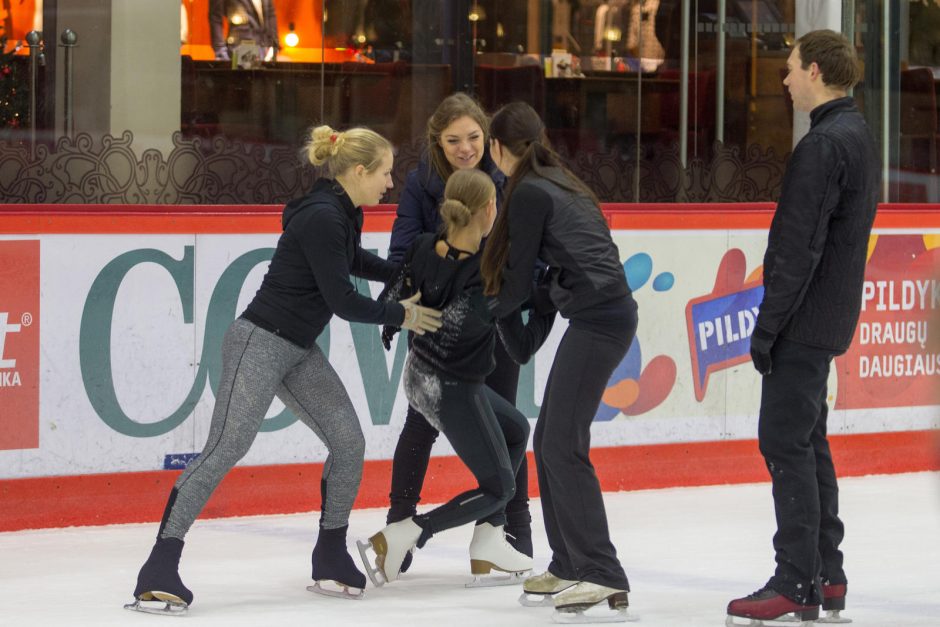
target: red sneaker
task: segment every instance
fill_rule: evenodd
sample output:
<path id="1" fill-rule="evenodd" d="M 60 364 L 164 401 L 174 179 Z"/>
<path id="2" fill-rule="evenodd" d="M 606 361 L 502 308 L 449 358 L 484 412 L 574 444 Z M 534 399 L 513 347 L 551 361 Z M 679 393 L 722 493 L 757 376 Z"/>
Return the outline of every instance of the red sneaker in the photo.
<path id="1" fill-rule="evenodd" d="M 800 621 L 813 621 L 819 617 L 819 605 L 801 605 L 780 594 L 769 587 L 764 587 L 748 596 L 731 601 L 728 606 L 727 611 L 729 617 L 727 624 L 736 624 L 731 621 L 731 617 L 738 617 L 759 620 L 775 620 L 791 614 Z"/>

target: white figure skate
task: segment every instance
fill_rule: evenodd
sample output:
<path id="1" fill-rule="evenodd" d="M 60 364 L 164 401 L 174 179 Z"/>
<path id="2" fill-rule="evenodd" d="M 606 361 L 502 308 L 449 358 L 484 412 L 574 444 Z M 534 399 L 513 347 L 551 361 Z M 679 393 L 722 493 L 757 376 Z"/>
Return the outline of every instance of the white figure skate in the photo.
<path id="1" fill-rule="evenodd" d="M 172 616 L 182 616 L 186 614 L 188 610 L 188 604 L 179 597 L 173 594 L 159 591 L 152 591 L 141 594 L 133 603 L 125 604 L 124 609 L 145 613 Z"/>
<path id="2" fill-rule="evenodd" d="M 367 574 L 375 586 L 380 587 L 386 583 L 395 580 L 399 577 L 401 566 L 407 553 L 414 550 L 416 544 L 423 530 L 414 521 L 412 517 L 407 519 L 387 525 L 383 530 L 370 537 L 368 542 L 356 541 Z M 370 562 L 366 551 L 371 548 L 375 555 L 374 564 Z"/>
<path id="3" fill-rule="evenodd" d="M 532 558 L 516 550 L 506 539 L 503 526 L 494 526 L 488 523 L 483 523 L 475 526 L 472 540 L 469 548 L 471 567 L 472 581 L 465 586 L 469 588 L 510 585 L 522 582 L 525 577 L 531 574 Z M 490 575 L 493 570 L 507 574 Z"/>
<path id="4" fill-rule="evenodd" d="M 321 595 L 352 600 L 361 600 L 364 596 L 364 588 L 361 589 L 350 586 L 334 580 L 318 580 L 313 585 L 307 586 L 307 590 Z"/>
<path id="5" fill-rule="evenodd" d="M 557 594 L 576 585 L 577 581 L 562 579 L 547 571 L 541 574 L 524 579 L 523 586 L 523 592 L 519 599 L 520 604 L 527 607 L 550 606 L 554 605 L 553 595 Z"/>
<path id="6" fill-rule="evenodd" d="M 581 582 L 558 594 L 554 599 L 555 611 L 552 618 L 554 622 L 567 624 L 576 623 L 615 623 L 639 620 L 628 614 L 628 591 L 608 587 L 588 582 Z"/>

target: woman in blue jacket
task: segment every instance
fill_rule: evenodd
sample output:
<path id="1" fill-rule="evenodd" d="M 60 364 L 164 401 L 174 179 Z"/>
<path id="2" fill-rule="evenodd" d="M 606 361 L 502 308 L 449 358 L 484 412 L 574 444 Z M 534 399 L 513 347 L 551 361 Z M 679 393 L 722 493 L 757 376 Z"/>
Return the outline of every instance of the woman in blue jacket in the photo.
<path id="1" fill-rule="evenodd" d="M 439 209 L 444 196 L 445 184 L 452 173 L 459 170 L 476 168 L 489 175 L 495 185 L 498 204 L 505 178 L 490 157 L 488 146 L 488 118 L 475 100 L 463 93 L 456 93 L 443 100 L 429 119 L 427 127 L 428 148 L 418 167 L 408 174 L 393 227 L 388 257 L 390 261 L 400 261 L 420 234 L 439 232 L 442 224 Z M 432 447 L 440 433 L 410 404 L 394 455 L 387 523 L 397 522 L 415 515 L 428 465 Z M 506 534 L 514 548 L 531 557 L 532 551 L 528 490 L 527 460 L 523 459 L 516 476 L 515 494 L 506 506 Z M 495 342 L 496 367 L 486 378 L 486 385 L 511 404 L 515 405 L 520 367 L 507 354 L 501 342 Z M 402 566 L 402 571 L 408 570 L 411 560 L 410 553 Z"/>

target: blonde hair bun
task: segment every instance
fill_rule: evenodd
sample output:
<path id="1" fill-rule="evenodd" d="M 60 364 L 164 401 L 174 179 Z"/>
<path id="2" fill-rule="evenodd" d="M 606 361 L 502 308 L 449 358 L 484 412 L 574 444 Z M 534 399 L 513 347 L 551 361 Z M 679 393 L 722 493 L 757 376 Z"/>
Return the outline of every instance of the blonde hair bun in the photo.
<path id="1" fill-rule="evenodd" d="M 311 129 L 305 148 L 306 156 L 310 163 L 318 167 L 325 165 L 331 178 L 357 165 L 363 165 L 369 173 L 374 171 L 378 166 L 385 151 L 393 149 L 389 141 L 380 135 L 369 129 L 361 127 L 339 132 L 328 125 L 322 125 Z"/>

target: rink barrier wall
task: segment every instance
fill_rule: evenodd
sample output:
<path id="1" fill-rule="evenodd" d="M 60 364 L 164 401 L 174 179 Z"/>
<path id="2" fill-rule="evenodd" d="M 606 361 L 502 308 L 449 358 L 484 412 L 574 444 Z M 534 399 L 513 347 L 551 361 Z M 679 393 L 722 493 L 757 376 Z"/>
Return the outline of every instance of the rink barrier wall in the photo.
<path id="1" fill-rule="evenodd" d="M 160 521 L 167 494 L 181 471 L 161 470 L 155 471 L 0 479 L 0 532 L 39 528 Z M 0 205 L 0 234 L 279 233 L 281 206 L 192 206 L 188 207 L 97 205 Z M 755 440 L 727 440 L 703 442 L 601 447 L 592 449 L 592 459 L 604 491 L 765 482 L 769 479 Z M 225 478 L 201 514 L 202 518 L 305 512 L 319 509 L 320 463 L 236 467 Z M 940 441 L 935 430 L 832 435 L 830 439 L 839 475 L 846 476 L 940 470 Z M 768 229 L 775 205 L 768 203 L 734 204 L 612 204 L 602 207 L 612 229 L 650 230 L 663 229 Z M 425 503 L 441 502 L 473 483 L 471 475 L 455 456 L 433 457 L 422 497 Z M 940 228 L 940 205 L 881 205 L 875 228 Z M 355 507 L 383 507 L 387 505 L 391 460 L 367 460 Z M 395 217 L 395 206 L 385 205 L 366 209 L 365 231 L 389 231 Z M 530 496 L 539 495 L 534 470 L 530 474 Z"/>
<path id="2" fill-rule="evenodd" d="M 131 523 L 152 523 L 160 520 L 169 492 L 181 471 L 154 471 L 4 480 L 0 480 L 0 532 L 39 528 Z M 730 441 L 594 448 L 590 455 L 604 491 L 618 491 L 766 482 L 769 478 L 755 440 Z M 225 477 L 199 517 L 206 518 L 308 512 L 321 509 L 319 485 L 323 465 L 318 463 L 236 467 Z M 830 436 L 830 443 L 839 477 L 940 470 L 940 440 L 936 431 L 899 432 Z M 474 485 L 472 476 L 457 457 L 432 457 L 422 495 L 424 503 L 439 503 Z M 387 508 L 391 460 L 366 460 L 355 508 Z M 531 499 L 539 495 L 532 452 L 529 453 Z"/>

